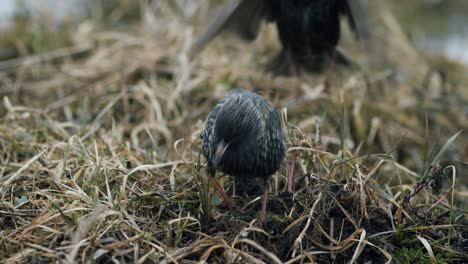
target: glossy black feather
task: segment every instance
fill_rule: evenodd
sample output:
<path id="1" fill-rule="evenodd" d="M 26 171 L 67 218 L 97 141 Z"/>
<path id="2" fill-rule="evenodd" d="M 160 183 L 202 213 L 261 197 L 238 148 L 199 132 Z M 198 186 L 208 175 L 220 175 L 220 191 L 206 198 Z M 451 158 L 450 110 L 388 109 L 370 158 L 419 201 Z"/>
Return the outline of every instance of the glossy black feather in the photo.
<path id="1" fill-rule="evenodd" d="M 339 25 L 339 16 L 345 9 L 345 0 L 293 0 L 289 1 L 281 0 L 271 0 L 273 18 L 274 16 L 279 31 L 279 35 L 284 48 L 292 53 L 298 59 L 301 57 L 306 57 L 317 54 L 328 53 L 333 51 L 338 42 L 340 32 Z"/>
<path id="2" fill-rule="evenodd" d="M 265 179 L 276 172 L 285 156 L 286 148 L 279 115 L 275 108 L 261 96 L 241 89 L 235 89 L 228 94 L 209 114 L 206 120 L 205 129 L 201 132 L 202 146 L 202 153 L 208 159 L 207 172 L 212 175 L 214 175 L 216 168 L 227 174 L 236 177 L 260 177 Z M 228 146 L 221 159 L 217 167 L 214 162 L 217 148 L 221 144 L 227 144 Z"/>
<path id="3" fill-rule="evenodd" d="M 359 0 L 231 0 L 218 14 L 205 32 L 198 40 L 192 50 L 192 56 L 199 51 L 213 38 L 223 30 L 234 31 L 247 40 L 254 40 L 258 33 L 260 24 L 262 19 L 276 23 L 283 48 L 283 53 L 288 54 L 279 58 L 285 59 L 288 55 L 294 64 L 314 64 L 325 56 L 334 55 L 340 36 L 340 15 L 348 16 L 351 26 L 360 34 L 366 35 L 366 25 L 361 16 L 357 21 L 353 13 L 363 16 L 363 8 Z"/>

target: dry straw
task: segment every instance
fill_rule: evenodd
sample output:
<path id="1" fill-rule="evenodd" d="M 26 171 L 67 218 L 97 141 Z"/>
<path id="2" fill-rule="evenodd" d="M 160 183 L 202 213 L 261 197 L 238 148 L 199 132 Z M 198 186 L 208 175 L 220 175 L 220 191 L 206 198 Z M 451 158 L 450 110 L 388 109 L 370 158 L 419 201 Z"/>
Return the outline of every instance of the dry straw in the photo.
<path id="1" fill-rule="evenodd" d="M 103 29 L 89 21 L 78 26 L 78 32 L 68 32 L 73 38 L 71 47 L 0 62 L 0 94 L 3 98 L 0 123 L 0 263 L 56 262 L 77 263 L 107 262 L 170 263 L 245 263 L 364 262 L 369 259 L 386 264 L 428 251 L 427 261 L 462 261 L 467 258 L 466 206 L 467 188 L 460 175 L 466 174 L 466 132 L 449 138 L 468 126 L 466 89 L 457 80 L 442 85 L 423 58 L 408 42 L 391 13 L 376 3 L 376 39 L 386 44 L 382 66 L 373 68 L 366 64 L 365 54 L 357 43 L 344 39 L 345 46 L 363 65 L 363 70 L 338 68 L 331 89 L 324 91 L 322 74 L 313 74 L 292 78 L 273 76 L 263 71 L 260 64 L 273 55 L 278 46 L 274 27 L 267 27 L 252 45 L 228 38 L 218 39 L 191 61 L 187 53 L 207 9 L 206 1 L 141 1 L 142 18 L 122 28 Z M 288 155 L 276 177 L 269 203 L 269 216 L 264 227 L 255 226 L 260 200 L 256 197 L 239 197 L 234 201 L 243 208 L 244 214 L 227 211 L 210 189 L 204 170 L 204 160 L 199 160 L 200 144 L 199 135 L 206 115 L 227 90 L 238 85 L 262 94 L 283 111 L 283 123 L 288 136 Z M 432 192 L 430 181 L 424 180 L 432 164 L 456 165 L 439 195 Z M 294 152 L 298 186 L 294 196 L 284 196 L 286 175 Z M 229 188 L 229 181 L 225 177 L 220 180 Z M 426 94 L 427 85 L 436 93 Z M 297 97 L 297 89 L 302 91 L 302 98 Z"/>

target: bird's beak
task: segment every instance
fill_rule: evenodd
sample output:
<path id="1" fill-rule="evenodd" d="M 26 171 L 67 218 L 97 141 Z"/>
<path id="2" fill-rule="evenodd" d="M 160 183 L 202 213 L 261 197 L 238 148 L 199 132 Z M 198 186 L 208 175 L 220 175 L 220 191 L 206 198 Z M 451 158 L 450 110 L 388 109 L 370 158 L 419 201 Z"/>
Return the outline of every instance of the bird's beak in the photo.
<path id="1" fill-rule="evenodd" d="M 229 143 L 226 144 L 223 140 L 222 140 L 218 145 L 214 154 L 213 160 L 213 164 L 215 168 L 218 166 L 225 152 L 229 146 Z"/>

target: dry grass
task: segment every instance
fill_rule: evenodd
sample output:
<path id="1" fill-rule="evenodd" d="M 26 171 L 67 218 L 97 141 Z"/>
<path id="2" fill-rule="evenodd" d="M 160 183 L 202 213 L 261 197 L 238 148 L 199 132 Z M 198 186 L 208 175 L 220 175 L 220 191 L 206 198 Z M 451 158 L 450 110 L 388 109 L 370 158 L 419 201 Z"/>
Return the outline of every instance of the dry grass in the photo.
<path id="1" fill-rule="evenodd" d="M 89 23 L 81 24 L 73 35 L 71 47 L 0 63 L 0 92 L 3 99 L 0 111 L 0 259 L 1 263 L 62 262 L 86 262 L 191 263 L 195 262 L 226 263 L 364 262 L 369 259 L 379 263 L 426 261 L 460 263 L 467 260 L 467 184 L 468 136 L 456 132 L 468 129 L 466 83 L 449 77 L 447 82 L 418 55 L 395 58 L 395 54 L 417 53 L 401 35 L 388 12 L 384 17 L 387 32 L 394 32 L 386 62 L 378 70 L 363 72 L 352 69 L 338 69 L 332 87 L 325 91 L 322 75 L 304 75 L 299 78 L 274 77 L 262 71 L 258 63 L 270 57 L 278 47 L 274 27 L 268 27 L 254 44 L 247 44 L 228 39 L 219 39 L 192 62 L 186 55 L 194 36 L 190 20 L 181 18 L 182 13 L 189 16 L 197 4 L 178 9 L 157 1 L 150 7 L 146 6 L 143 19 L 120 31 L 102 30 Z M 205 116 L 229 88 L 240 86 L 259 92 L 282 110 L 288 137 L 288 156 L 272 182 L 266 227 L 255 225 L 260 201 L 258 197 L 239 197 L 235 202 L 245 210 L 244 215 L 228 211 L 211 191 L 204 170 L 204 161 L 199 162 L 200 141 L 199 136 Z M 298 190 L 293 197 L 284 194 L 286 173 L 291 164 L 291 151 L 297 152 Z M 350 40 L 350 34 L 345 32 L 343 43 L 360 61 L 365 61 L 362 49 Z M 302 91 L 303 97 L 296 99 L 297 88 Z M 229 180 L 225 176 L 222 180 L 227 189 Z"/>

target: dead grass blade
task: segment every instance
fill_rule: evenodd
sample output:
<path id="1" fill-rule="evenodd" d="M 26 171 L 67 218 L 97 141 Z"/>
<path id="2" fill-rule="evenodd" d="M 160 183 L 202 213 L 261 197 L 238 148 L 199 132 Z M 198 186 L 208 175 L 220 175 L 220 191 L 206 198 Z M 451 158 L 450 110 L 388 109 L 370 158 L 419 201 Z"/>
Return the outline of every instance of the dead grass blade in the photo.
<path id="1" fill-rule="evenodd" d="M 417 236 L 418 240 L 419 239 L 426 249 L 431 260 L 431 262 L 432 264 L 436 264 L 437 262 L 433 251 L 431 246 L 427 240 L 427 239 L 424 238 L 418 235 Z"/>
<path id="2" fill-rule="evenodd" d="M 267 250 L 256 242 L 252 240 L 243 238 L 242 239 L 238 239 L 234 241 L 233 246 L 238 245 L 236 244 L 244 243 L 248 244 L 252 246 L 258 250 L 266 256 L 274 263 L 279 263 L 279 264 L 283 263 L 276 255 L 271 252 Z"/>
<path id="3" fill-rule="evenodd" d="M 6 179 L 2 179 L 0 180 L 4 181 L 1 187 L 0 188 L 0 193 L 3 193 L 5 189 L 6 188 L 19 177 L 21 176 L 22 172 L 31 166 L 31 164 L 32 164 L 38 160 L 46 153 L 48 149 L 46 148 L 39 153 L 37 154 L 33 157 L 18 170 L 13 174 Z M 5 178 L 7 177 L 2 177 Z"/>
<path id="4" fill-rule="evenodd" d="M 359 257 L 364 249 L 366 245 L 365 240 L 366 235 L 366 231 L 364 230 L 362 230 L 358 243 L 357 247 L 356 248 L 352 258 L 349 263 L 351 264 L 356 262 Z"/>

